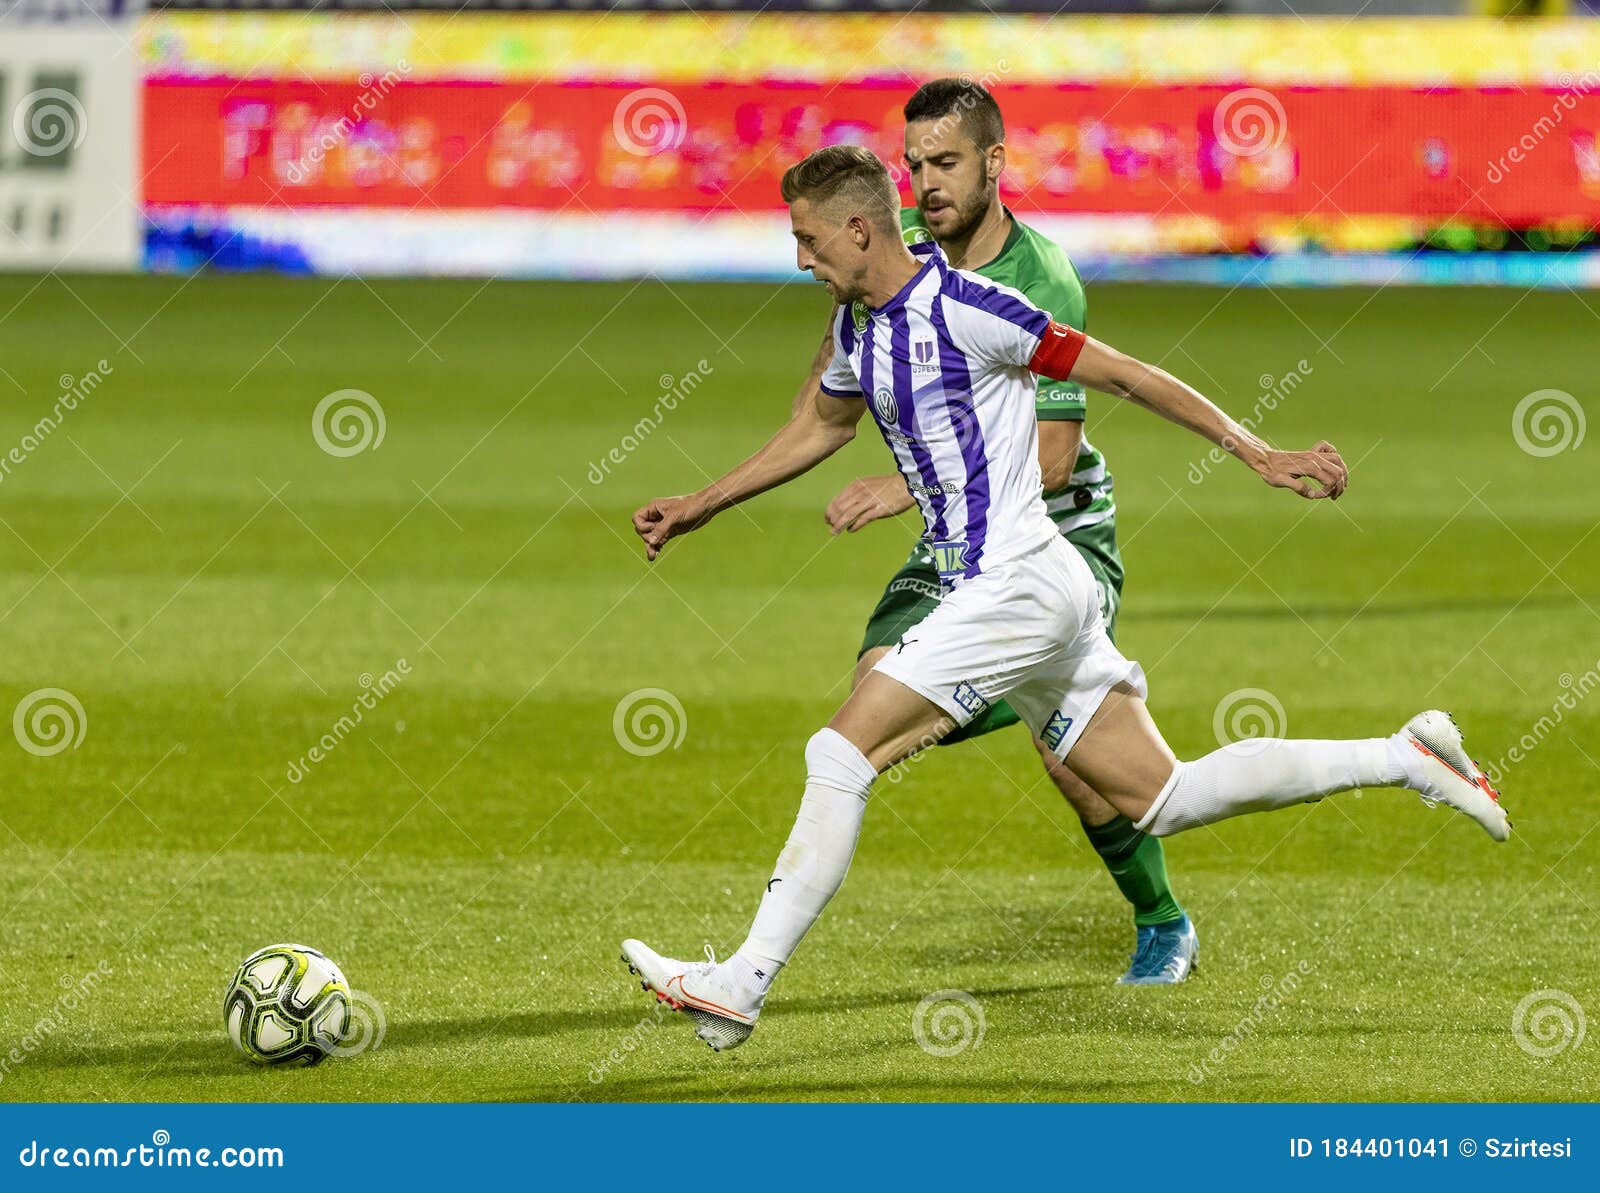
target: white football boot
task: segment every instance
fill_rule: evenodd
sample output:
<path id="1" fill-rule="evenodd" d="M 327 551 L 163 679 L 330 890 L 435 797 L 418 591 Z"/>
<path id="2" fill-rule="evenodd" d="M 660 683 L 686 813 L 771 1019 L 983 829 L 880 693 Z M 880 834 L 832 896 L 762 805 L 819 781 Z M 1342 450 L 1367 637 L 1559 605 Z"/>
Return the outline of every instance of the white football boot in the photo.
<path id="1" fill-rule="evenodd" d="M 622 958 L 631 973 L 637 976 L 643 989 L 653 992 L 658 1000 L 690 1017 L 696 1023 L 696 1035 L 717 1052 L 734 1049 L 746 1041 L 752 1032 L 766 995 L 753 994 L 725 978 L 709 944 L 706 948 L 707 962 L 689 962 L 663 957 L 638 940 L 628 939 L 622 943 Z"/>
<path id="2" fill-rule="evenodd" d="M 1415 716 L 1400 731 L 1401 739 L 1414 748 L 1418 756 L 1408 768 L 1408 782 L 1428 804 L 1443 803 L 1472 817 L 1498 842 L 1510 837 L 1511 824 L 1499 801 L 1499 794 L 1465 751 L 1461 732 L 1449 713 L 1430 709 Z"/>

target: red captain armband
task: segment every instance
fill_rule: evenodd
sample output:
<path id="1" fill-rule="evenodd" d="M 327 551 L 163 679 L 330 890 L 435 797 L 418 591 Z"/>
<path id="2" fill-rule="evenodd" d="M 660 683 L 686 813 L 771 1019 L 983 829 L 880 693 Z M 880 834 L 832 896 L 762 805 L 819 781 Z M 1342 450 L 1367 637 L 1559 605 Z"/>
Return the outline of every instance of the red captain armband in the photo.
<path id="1" fill-rule="evenodd" d="M 1049 324 L 1028 364 L 1029 371 L 1056 380 L 1067 380 L 1086 340 L 1084 333 L 1053 320 Z"/>

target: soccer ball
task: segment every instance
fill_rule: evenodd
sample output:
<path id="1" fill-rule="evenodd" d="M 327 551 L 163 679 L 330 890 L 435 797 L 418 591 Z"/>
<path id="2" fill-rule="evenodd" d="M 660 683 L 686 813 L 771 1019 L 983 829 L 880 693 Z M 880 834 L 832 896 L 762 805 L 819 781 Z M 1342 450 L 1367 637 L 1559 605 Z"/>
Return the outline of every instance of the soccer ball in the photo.
<path id="1" fill-rule="evenodd" d="M 239 966 L 225 997 L 223 1011 L 228 1034 L 236 1048 L 254 1062 L 265 1065 L 311 1065 L 340 1049 L 351 1029 L 351 995 L 346 979 L 335 963 L 315 949 L 296 944 L 280 944 L 263 948 L 250 956 Z"/>

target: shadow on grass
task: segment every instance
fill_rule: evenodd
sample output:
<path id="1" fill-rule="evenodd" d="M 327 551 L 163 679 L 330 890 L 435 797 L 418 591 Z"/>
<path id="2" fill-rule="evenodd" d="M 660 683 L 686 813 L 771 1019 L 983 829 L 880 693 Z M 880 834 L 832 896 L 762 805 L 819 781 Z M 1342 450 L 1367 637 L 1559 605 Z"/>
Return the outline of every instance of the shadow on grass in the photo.
<path id="1" fill-rule="evenodd" d="M 715 1058 L 694 1038 L 690 1024 L 638 994 L 636 1001 L 589 1009 L 564 1009 L 423 1019 L 391 1018 L 380 1052 L 404 1066 L 420 1063 L 403 1057 L 408 1051 L 466 1049 L 486 1042 L 551 1041 L 551 1062 L 542 1074 L 536 1061 L 526 1082 L 495 1083 L 464 1094 L 470 1100 L 561 1101 L 742 1100 L 904 1100 L 993 1098 L 999 1093 L 1024 1094 L 1026 1081 L 1005 1092 L 992 1076 L 964 1081 L 903 1072 L 903 1054 L 915 1047 L 910 1031 L 910 1017 L 928 992 L 920 986 L 903 990 L 783 997 L 762 1016 L 776 1047 Z M 240 1082 L 239 1097 L 252 1093 L 243 1086 L 267 1071 L 240 1059 L 219 1029 L 179 1035 L 158 1043 L 55 1043 L 29 1057 L 28 1068 L 37 1072 L 79 1073 L 96 1068 L 135 1076 L 134 1086 L 153 1079 Z M 1042 1076 L 1031 1096 L 1044 1100 L 1171 1096 L 1171 1081 L 1086 1073 Z M 982 1002 L 1075 998 L 1088 982 L 976 986 L 967 991 Z M 903 1033 L 879 1015 L 877 1032 L 842 1041 L 804 1020 L 886 1010 L 904 1015 Z M 1147 1036 L 1192 1040 L 1195 1028 L 1177 1007 L 1155 1007 L 1139 1028 Z M 646 1063 L 654 1072 L 627 1073 L 639 1042 L 666 1027 L 661 1048 L 681 1049 L 681 1056 L 665 1052 Z M 835 1059 L 843 1048 L 861 1079 L 796 1075 L 795 1068 Z M 1035 1025 L 1009 1024 L 1006 1031 L 1014 1043 L 1053 1032 L 1050 1021 L 1035 1017 Z M 1371 1035 L 1370 1023 L 1321 1024 L 1322 1035 Z M 585 1035 L 593 1040 L 592 1055 L 582 1049 Z M 229 1096 L 226 1089 L 209 1091 L 209 1096 Z M 284 1089 L 280 1093 L 293 1098 L 303 1091 Z M 624 1059 L 606 1061 L 619 1048 Z M 662 1059 L 675 1067 L 662 1073 Z"/>

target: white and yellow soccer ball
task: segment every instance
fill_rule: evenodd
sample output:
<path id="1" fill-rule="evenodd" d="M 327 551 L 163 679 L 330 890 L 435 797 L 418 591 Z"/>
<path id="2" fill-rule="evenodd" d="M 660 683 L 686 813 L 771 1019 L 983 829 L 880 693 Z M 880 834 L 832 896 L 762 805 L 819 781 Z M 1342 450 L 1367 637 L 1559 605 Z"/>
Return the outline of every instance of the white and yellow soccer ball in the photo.
<path id="1" fill-rule="evenodd" d="M 321 952 L 300 944 L 279 944 L 257 950 L 240 965 L 225 996 L 223 1011 L 228 1034 L 236 1048 L 254 1062 L 265 1065 L 310 1065 L 340 1051 L 350 1034 L 352 1001 L 349 987 L 339 967 Z"/>

